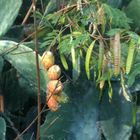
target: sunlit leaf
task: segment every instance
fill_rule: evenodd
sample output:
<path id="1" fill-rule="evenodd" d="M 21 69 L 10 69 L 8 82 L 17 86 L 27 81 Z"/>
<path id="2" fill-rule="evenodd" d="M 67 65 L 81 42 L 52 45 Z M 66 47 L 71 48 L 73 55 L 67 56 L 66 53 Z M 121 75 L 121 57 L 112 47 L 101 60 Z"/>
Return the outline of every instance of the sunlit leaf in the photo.
<path id="1" fill-rule="evenodd" d="M 71 48 L 71 51 L 72 63 L 74 69 L 76 65 L 76 58 L 75 49 L 73 45 Z"/>
<path id="2" fill-rule="evenodd" d="M 68 66 L 65 56 L 62 54 L 60 54 L 60 58 L 63 66 L 66 70 L 68 70 Z"/>
<path id="3" fill-rule="evenodd" d="M 132 39 L 129 45 L 128 56 L 127 55 L 126 68 L 126 74 L 130 74 L 129 73 L 131 70 L 131 66 L 132 68 L 134 54 L 135 50 L 135 45 L 136 47 L 135 41 Z"/>
<path id="4" fill-rule="evenodd" d="M 90 45 L 88 49 L 87 50 L 85 61 L 85 68 L 88 79 L 90 79 L 90 60 L 92 53 L 93 48 L 95 43 L 95 41 L 93 41 Z"/>

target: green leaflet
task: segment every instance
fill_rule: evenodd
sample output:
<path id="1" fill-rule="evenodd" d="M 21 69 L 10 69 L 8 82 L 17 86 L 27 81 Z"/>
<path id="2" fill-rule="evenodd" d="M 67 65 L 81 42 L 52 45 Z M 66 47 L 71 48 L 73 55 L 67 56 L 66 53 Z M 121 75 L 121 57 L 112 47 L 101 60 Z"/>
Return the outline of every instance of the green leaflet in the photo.
<path id="1" fill-rule="evenodd" d="M 65 56 L 62 54 L 60 54 L 60 58 L 63 66 L 65 69 L 66 70 L 68 70 L 68 66 Z"/>
<path id="2" fill-rule="evenodd" d="M 92 52 L 95 42 L 95 39 L 91 44 L 87 50 L 85 62 L 85 68 L 88 80 L 89 78 L 90 80 L 90 69 L 89 64 L 90 66 L 90 60 Z"/>
<path id="3" fill-rule="evenodd" d="M 71 52 L 72 62 L 73 68 L 75 68 L 76 62 L 76 56 L 74 46 L 71 47 Z"/>
<path id="4" fill-rule="evenodd" d="M 125 85 L 124 76 L 123 78 L 123 73 L 121 71 L 121 81 L 122 91 L 123 95 L 127 101 L 131 101 L 130 97 L 127 92 Z"/>
<path id="5" fill-rule="evenodd" d="M 98 65 L 98 71 L 99 75 L 98 73 L 98 79 L 100 79 L 102 69 L 103 61 L 104 57 L 103 59 L 104 55 L 104 45 L 102 41 L 98 42 L 100 43 L 99 46 L 99 52 Z"/>
<path id="6" fill-rule="evenodd" d="M 109 101 L 111 102 L 113 94 L 113 91 L 110 79 L 108 81 L 109 88 L 108 91 Z"/>
<path id="7" fill-rule="evenodd" d="M 135 49 L 135 45 L 136 45 L 134 40 L 132 39 L 131 39 L 129 47 L 127 59 L 126 64 L 126 74 L 129 74 L 130 73 L 133 62 L 134 55 Z"/>

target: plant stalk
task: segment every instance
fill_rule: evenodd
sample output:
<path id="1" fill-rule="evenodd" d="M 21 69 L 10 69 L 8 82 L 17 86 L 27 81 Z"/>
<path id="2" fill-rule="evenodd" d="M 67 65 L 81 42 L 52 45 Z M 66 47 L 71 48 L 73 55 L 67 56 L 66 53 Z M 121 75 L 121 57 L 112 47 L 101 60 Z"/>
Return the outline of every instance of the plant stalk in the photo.
<path id="1" fill-rule="evenodd" d="M 37 31 L 37 27 L 36 12 L 36 0 L 32 0 L 33 5 L 33 9 L 34 21 L 34 32 L 35 30 L 34 39 L 35 47 L 36 61 L 36 69 L 37 75 L 36 73 L 37 79 L 38 89 L 37 93 L 38 91 L 37 96 L 38 110 L 38 114 L 37 129 L 37 133 L 36 140 L 40 140 L 40 130 L 41 116 L 40 114 L 41 110 L 41 97 L 40 82 L 40 70 L 39 63 L 38 50 L 38 46 Z"/>

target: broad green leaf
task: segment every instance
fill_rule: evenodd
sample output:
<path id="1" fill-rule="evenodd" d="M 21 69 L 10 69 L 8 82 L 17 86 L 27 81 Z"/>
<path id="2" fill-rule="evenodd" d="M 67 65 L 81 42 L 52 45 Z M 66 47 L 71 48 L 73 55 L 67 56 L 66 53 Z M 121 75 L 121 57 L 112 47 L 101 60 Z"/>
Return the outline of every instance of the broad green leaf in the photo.
<path id="1" fill-rule="evenodd" d="M 17 70 L 7 62 L 6 62 L 4 66 L 4 71 L 2 72 L 1 81 L 1 87 L 3 92 L 4 98 L 4 102 L 5 110 L 11 111 L 15 112 L 13 111 L 21 110 L 23 107 L 26 102 L 27 104 L 28 99 L 32 97 L 32 98 L 36 96 L 36 90 L 34 86 L 29 83 L 27 79 L 23 78 Z"/>
<path id="2" fill-rule="evenodd" d="M 37 87 L 36 69 L 36 65 L 35 52 L 31 49 L 24 45 L 19 45 L 16 43 L 12 41 L 0 41 L 0 56 L 1 54 L 4 58 L 5 59 L 14 66 L 21 77 L 23 77 L 26 81 L 30 87 L 36 89 Z M 40 64 L 40 69 L 41 87 L 41 91 L 46 92 L 46 87 L 47 77 L 46 72 Z M 40 62 L 40 59 L 39 60 Z"/>
<path id="3" fill-rule="evenodd" d="M 1 117 L 0 118 L 0 140 L 5 140 L 6 132 L 6 124 L 5 120 Z"/>
<path id="4" fill-rule="evenodd" d="M 85 61 L 85 68 L 88 79 L 90 79 L 90 60 L 93 48 L 94 47 L 95 41 L 93 41 L 87 50 Z"/>
<path id="5" fill-rule="evenodd" d="M 61 106 L 58 112 L 50 112 L 46 117 L 46 119 L 44 123 L 41 127 L 41 140 L 65 140 L 63 139 L 70 140 L 101 140 L 101 135 L 100 131 L 97 130 L 99 126 L 97 122 L 98 118 L 98 97 L 97 91 L 95 87 L 92 82 L 90 83 L 89 81 L 79 78 L 80 80 L 75 83 L 80 83 L 78 84 L 74 84 L 66 85 L 65 87 L 65 91 L 70 98 L 68 103 Z"/>
<path id="6" fill-rule="evenodd" d="M 133 126 L 133 104 L 132 102 L 128 102 L 124 97 L 119 82 L 114 82 L 113 84 L 112 82 L 113 95 L 112 100 L 110 103 L 108 100 L 107 90 L 105 90 L 104 96 L 101 103 L 100 109 L 100 123 L 102 131 L 104 135 L 107 140 L 129 140 L 129 138 L 130 138 Z"/>
<path id="7" fill-rule="evenodd" d="M 1 18 L 0 23 L 0 36 L 1 36 L 6 33 L 6 32 L 13 23 L 18 14 L 20 8 L 22 3 L 22 0 L 17 0 L 19 1 L 15 0 L 0 0 L 0 20 Z"/>

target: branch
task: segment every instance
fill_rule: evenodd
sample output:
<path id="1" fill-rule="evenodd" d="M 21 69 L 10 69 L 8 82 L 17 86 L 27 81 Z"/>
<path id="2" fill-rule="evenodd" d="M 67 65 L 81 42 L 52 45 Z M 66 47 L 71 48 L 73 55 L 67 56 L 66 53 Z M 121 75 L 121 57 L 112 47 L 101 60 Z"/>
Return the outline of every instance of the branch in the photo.
<path id="1" fill-rule="evenodd" d="M 40 91 L 41 93 L 40 86 L 40 72 L 39 63 L 38 50 L 38 46 L 37 31 L 37 27 L 36 12 L 36 0 L 32 0 L 33 5 L 33 9 L 34 21 L 34 28 L 35 32 L 34 37 L 35 48 L 36 60 L 36 66 L 37 76 L 36 74 L 37 78 L 38 90 L 37 98 L 38 108 L 38 114 L 37 129 L 37 135 L 36 140 L 40 140 L 40 131 L 41 117 L 41 113 L 40 115 L 41 109 L 41 95 Z"/>

